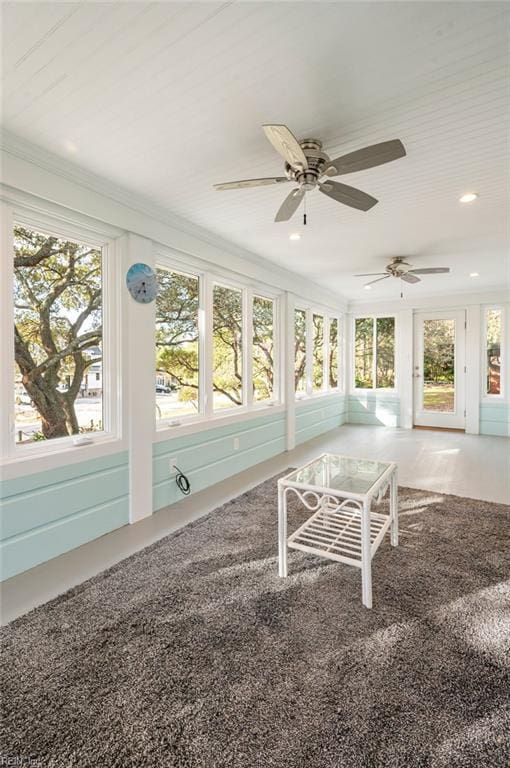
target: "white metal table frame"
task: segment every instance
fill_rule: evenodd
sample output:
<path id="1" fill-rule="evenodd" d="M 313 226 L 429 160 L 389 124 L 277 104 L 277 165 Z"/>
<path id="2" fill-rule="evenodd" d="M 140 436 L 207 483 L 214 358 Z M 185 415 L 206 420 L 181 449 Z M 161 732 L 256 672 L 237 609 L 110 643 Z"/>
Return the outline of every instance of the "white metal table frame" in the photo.
<path id="1" fill-rule="evenodd" d="M 398 546 L 398 498 L 397 465 L 393 462 L 384 462 L 338 454 L 347 460 L 371 462 L 388 465 L 387 467 L 368 489 L 362 493 L 293 481 L 289 478 L 329 455 L 336 456 L 337 454 L 322 454 L 278 481 L 279 577 L 287 577 L 287 551 L 289 547 L 361 568 L 362 588 L 362 602 L 365 607 L 372 608 L 372 586 L 371 561 L 387 530 L 391 528 L 390 538 L 392 546 Z M 293 492 L 307 508 L 314 513 L 291 536 L 287 537 L 287 495 Z M 371 505 L 374 498 L 383 496 L 389 486 L 390 490 L 389 516 L 371 512 Z"/>

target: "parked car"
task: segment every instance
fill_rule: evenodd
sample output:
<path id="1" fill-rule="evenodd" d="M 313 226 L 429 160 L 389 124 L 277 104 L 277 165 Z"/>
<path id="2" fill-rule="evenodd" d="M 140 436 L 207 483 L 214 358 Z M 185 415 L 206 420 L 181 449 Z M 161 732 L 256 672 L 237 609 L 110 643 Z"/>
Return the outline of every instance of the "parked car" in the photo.
<path id="1" fill-rule="evenodd" d="M 160 385 L 156 384 L 156 393 L 164 393 L 166 394 L 171 392 L 172 391 L 171 387 L 163 385 Z"/>

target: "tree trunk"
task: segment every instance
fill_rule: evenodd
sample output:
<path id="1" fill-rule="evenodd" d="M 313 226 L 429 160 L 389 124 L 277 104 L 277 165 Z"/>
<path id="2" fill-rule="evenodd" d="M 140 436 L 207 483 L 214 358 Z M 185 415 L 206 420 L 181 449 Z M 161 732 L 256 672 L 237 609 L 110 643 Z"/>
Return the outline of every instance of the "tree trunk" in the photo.
<path id="1" fill-rule="evenodd" d="M 36 408 L 41 418 L 41 427 L 43 436 L 47 439 L 69 436 L 69 433 L 65 410 L 63 404 L 60 394 L 54 390 L 42 389 L 30 382 L 23 382 L 28 393 L 33 401 Z"/>

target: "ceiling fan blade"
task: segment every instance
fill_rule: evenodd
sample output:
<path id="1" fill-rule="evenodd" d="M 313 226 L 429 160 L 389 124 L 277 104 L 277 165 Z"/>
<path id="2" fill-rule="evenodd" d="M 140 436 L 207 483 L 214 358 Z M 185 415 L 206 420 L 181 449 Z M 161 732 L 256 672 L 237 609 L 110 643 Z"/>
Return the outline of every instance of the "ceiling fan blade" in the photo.
<path id="1" fill-rule="evenodd" d="M 386 279 L 390 277 L 390 275 L 388 274 L 383 277 L 380 277 L 376 279 L 365 284 L 365 287 Z"/>
<path id="2" fill-rule="evenodd" d="M 402 280 L 408 283 L 415 283 L 420 282 L 420 278 L 408 272 L 407 272 L 400 275 L 399 276 Z"/>
<path id="3" fill-rule="evenodd" d="M 212 186 L 217 190 L 226 190 L 244 188 L 249 188 L 263 186 L 288 182 L 287 177 L 272 177 L 268 178 L 251 179 L 215 184 Z"/>
<path id="4" fill-rule="evenodd" d="M 450 268 L 446 267 L 439 267 L 437 268 L 421 268 L 408 270 L 408 273 L 416 274 L 441 274 L 450 272 Z"/>
<path id="5" fill-rule="evenodd" d="M 280 222 L 289 220 L 298 208 L 303 197 L 304 197 L 305 191 L 299 188 L 297 188 L 290 193 L 285 199 L 283 203 L 280 207 L 275 217 L 275 222 Z"/>
<path id="6" fill-rule="evenodd" d="M 342 156 L 327 163 L 323 171 L 328 176 L 332 176 L 354 172 L 377 166 L 397 159 L 406 155 L 405 149 L 400 139 L 396 139 L 369 146 Z"/>
<path id="7" fill-rule="evenodd" d="M 367 211 L 377 204 L 378 200 L 364 192 L 355 188 L 333 181 L 328 181 L 321 183 L 319 181 L 319 187 L 321 192 L 339 202 L 362 211 Z"/>
<path id="8" fill-rule="evenodd" d="M 287 126 L 283 125 L 264 125 L 263 128 L 266 136 L 276 150 L 289 164 L 293 168 L 304 170 L 308 170 L 308 164 L 307 159 L 299 143 Z"/>
<path id="9" fill-rule="evenodd" d="M 353 276 L 355 277 L 368 276 L 374 276 L 385 275 L 388 273 L 360 273 L 362 274 L 357 274 Z"/>

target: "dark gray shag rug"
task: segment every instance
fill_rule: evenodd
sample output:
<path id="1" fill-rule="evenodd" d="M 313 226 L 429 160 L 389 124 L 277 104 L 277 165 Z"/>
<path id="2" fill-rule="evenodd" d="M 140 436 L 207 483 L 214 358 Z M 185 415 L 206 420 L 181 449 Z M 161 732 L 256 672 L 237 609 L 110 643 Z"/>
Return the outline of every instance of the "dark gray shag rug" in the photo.
<path id="1" fill-rule="evenodd" d="M 291 551 L 287 580 L 277 578 L 276 480 L 270 480 L 8 626 L 3 632 L 3 759 L 18 758 L 15 764 L 60 768 L 270 768 L 493 768 L 510 766 L 509 657 L 510 630 L 509 535 L 510 507 L 418 490 L 400 489 L 401 544 L 394 550 L 386 538 L 373 561 L 374 607 L 370 612 L 362 606 L 359 570 Z M 306 511 L 293 502 L 288 521 L 293 528 L 306 518 Z"/>

